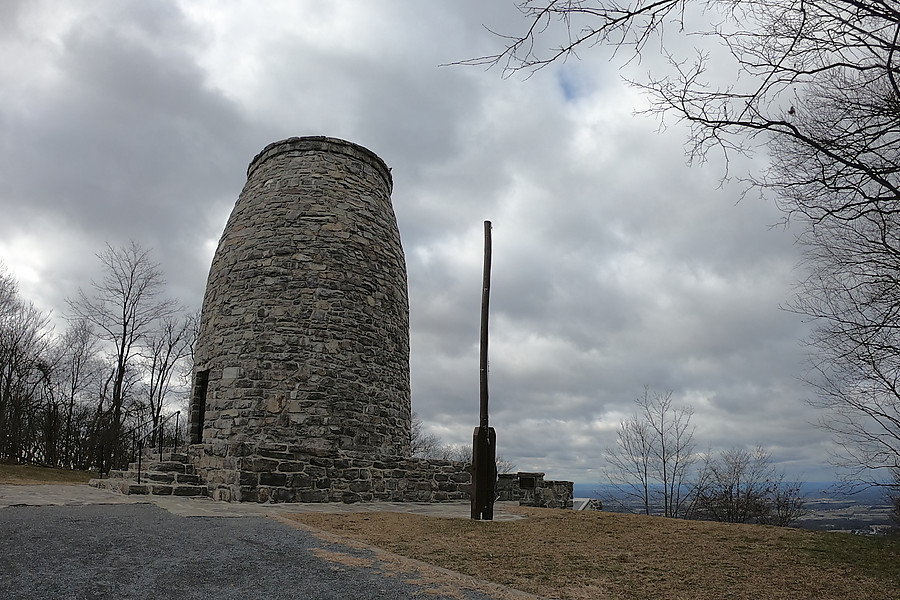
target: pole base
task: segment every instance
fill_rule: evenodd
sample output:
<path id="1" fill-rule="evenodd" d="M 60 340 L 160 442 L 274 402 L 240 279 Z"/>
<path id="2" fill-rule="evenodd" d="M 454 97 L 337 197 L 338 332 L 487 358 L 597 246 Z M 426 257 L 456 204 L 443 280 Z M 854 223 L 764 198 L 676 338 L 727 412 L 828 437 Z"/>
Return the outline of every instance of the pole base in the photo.
<path id="1" fill-rule="evenodd" d="M 472 482 L 471 501 L 471 520 L 493 520 L 493 507 L 496 494 L 496 481 L 497 477 L 496 464 L 496 435 L 493 427 L 478 427 L 474 429 L 473 440 Z"/>

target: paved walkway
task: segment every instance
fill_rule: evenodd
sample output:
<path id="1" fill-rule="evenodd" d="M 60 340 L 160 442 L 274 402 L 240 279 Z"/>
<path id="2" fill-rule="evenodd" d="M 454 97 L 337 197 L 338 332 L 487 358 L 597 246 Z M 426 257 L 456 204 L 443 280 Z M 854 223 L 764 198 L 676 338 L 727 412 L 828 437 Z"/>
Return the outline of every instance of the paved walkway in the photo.
<path id="1" fill-rule="evenodd" d="M 365 502 L 349 504 L 339 503 L 265 503 L 217 502 L 205 497 L 187 497 L 148 495 L 125 495 L 91 487 L 85 484 L 72 485 L 0 485 L 0 508 L 15 506 L 74 506 L 98 504 L 154 504 L 176 515 L 183 516 L 237 517 L 246 516 L 275 516 L 287 513 L 311 512 L 337 513 L 379 511 L 402 512 L 445 517 L 470 518 L 470 503 L 465 501 L 440 503 Z M 510 513 L 506 509 L 519 505 L 514 502 L 497 502 L 495 506 L 494 520 L 499 521 L 522 519 L 521 515 Z"/>
<path id="2" fill-rule="evenodd" d="M 319 598 L 374 600 L 434 599 L 479 600 L 534 600 L 535 596 L 403 557 L 283 519 L 285 512 L 350 512 L 384 510 L 464 518 L 469 516 L 469 503 L 425 504 L 402 503 L 316 504 L 260 504 L 216 502 L 208 499 L 155 496 L 125 496 L 83 485 L 0 486 L 0 595 L 4 600 L 109 599 L 121 600 L 170 597 L 188 600 L 266 598 L 282 599 Z M 502 504 L 494 509 L 498 519 L 519 518 L 504 511 Z"/>

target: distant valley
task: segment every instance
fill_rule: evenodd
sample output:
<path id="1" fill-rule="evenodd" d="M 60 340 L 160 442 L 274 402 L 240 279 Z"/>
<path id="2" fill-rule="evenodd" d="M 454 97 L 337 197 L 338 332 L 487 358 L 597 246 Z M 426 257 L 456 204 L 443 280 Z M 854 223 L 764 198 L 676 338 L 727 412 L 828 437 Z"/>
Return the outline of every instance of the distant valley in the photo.
<path id="1" fill-rule="evenodd" d="M 840 490 L 838 482 L 811 482 L 803 485 L 803 493 L 806 499 L 806 514 L 795 522 L 793 526 L 814 530 L 830 531 L 834 530 L 864 532 L 872 531 L 872 526 L 880 527 L 891 524 L 891 505 L 885 489 L 872 488 L 851 494 Z M 577 483 L 574 490 L 576 498 L 598 498 L 604 503 L 604 510 L 615 512 L 639 512 L 639 505 L 608 484 L 583 484 Z"/>

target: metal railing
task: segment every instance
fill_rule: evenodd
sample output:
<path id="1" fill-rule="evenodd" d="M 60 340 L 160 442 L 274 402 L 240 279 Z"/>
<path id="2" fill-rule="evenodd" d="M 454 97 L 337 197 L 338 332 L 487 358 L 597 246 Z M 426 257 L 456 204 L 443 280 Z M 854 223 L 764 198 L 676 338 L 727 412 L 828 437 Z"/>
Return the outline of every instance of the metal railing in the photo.
<path id="1" fill-rule="evenodd" d="M 159 420 L 157 424 L 139 438 L 137 432 L 153 422 L 153 418 L 132 427 L 107 442 L 112 445 L 131 434 L 132 442 L 131 463 L 136 457 L 138 464 L 138 483 L 140 483 L 140 478 L 143 450 L 142 443 L 156 432 L 159 443 L 159 460 L 162 462 L 164 425 L 174 416 L 176 420 L 173 437 L 173 455 L 177 452 L 179 437 L 179 427 L 180 411 L 176 411 Z M 106 444 L 100 444 L 99 477 L 101 480 L 105 471 L 104 457 Z"/>
<path id="2" fill-rule="evenodd" d="M 133 448 L 137 444 L 138 474 L 136 483 L 141 484 L 142 460 L 143 452 L 140 444 L 148 437 L 156 433 L 159 444 L 159 461 L 162 462 L 163 450 L 163 426 L 172 416 L 176 416 L 175 434 L 174 434 L 172 455 L 177 452 L 178 438 L 178 420 L 180 415 L 180 411 L 168 415 L 165 419 L 161 419 L 156 426 L 149 432 L 145 434 L 142 438 L 135 440 L 133 435 Z"/>

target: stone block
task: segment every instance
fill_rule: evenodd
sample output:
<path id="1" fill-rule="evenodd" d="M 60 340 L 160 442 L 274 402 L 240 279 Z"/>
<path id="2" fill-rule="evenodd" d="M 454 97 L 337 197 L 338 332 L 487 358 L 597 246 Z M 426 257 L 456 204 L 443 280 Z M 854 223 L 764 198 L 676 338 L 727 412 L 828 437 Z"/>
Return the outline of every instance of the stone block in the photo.
<path id="1" fill-rule="evenodd" d="M 161 472 L 180 473 L 184 473 L 187 467 L 184 463 L 171 461 L 164 461 L 162 462 L 154 462 L 149 464 L 148 469 L 155 471 Z"/>
<path id="2" fill-rule="evenodd" d="M 233 499 L 233 494 L 231 488 L 216 488 L 211 494 L 212 498 L 217 501 L 231 502 Z"/>
<path id="3" fill-rule="evenodd" d="M 281 503 L 292 502 L 295 500 L 295 491 L 291 489 L 283 487 L 279 487 L 271 489 L 270 498 L 271 502 Z"/>
<path id="4" fill-rule="evenodd" d="M 289 451 L 288 444 L 284 443 L 268 442 L 260 443 L 257 447 L 257 451 L 283 452 Z"/>
<path id="5" fill-rule="evenodd" d="M 327 476 L 327 470 L 324 468 L 310 465 L 305 468 L 304 472 L 311 477 L 316 478 L 322 478 Z"/>
<path id="6" fill-rule="evenodd" d="M 269 472 L 277 470 L 279 461 L 274 459 L 268 458 L 252 457 L 254 458 L 246 458 L 242 460 L 242 466 L 243 470 L 257 471 L 260 472 Z"/>
<path id="7" fill-rule="evenodd" d="M 370 481 L 352 481 L 349 485 L 349 489 L 353 492 L 358 492 L 356 493 L 364 492 L 368 492 L 371 490 L 372 486 Z"/>
<path id="8" fill-rule="evenodd" d="M 294 458 L 293 454 L 289 452 L 259 448 L 256 453 L 258 455 L 261 457 L 270 458 L 278 460 L 290 460 Z"/>
<path id="9" fill-rule="evenodd" d="M 245 471 L 241 470 L 239 476 L 239 485 L 243 487 L 245 486 L 256 487 L 259 483 L 259 473 L 254 471 Z"/>
<path id="10" fill-rule="evenodd" d="M 290 487 L 301 489 L 314 488 L 314 480 L 304 473 L 296 473 L 288 475 L 286 485 Z"/>
<path id="11" fill-rule="evenodd" d="M 299 472 L 304 470 L 305 464 L 301 462 L 297 461 L 283 461 L 278 464 L 277 470 L 283 472 L 288 473 Z"/>
<path id="12" fill-rule="evenodd" d="M 325 502 L 329 498 L 326 490 L 300 490 L 297 496 L 300 502 L 309 503 Z"/>
<path id="13" fill-rule="evenodd" d="M 237 500 L 241 501 L 252 502 L 257 502 L 259 497 L 258 491 L 258 487 L 253 487 L 241 485 L 238 489 L 238 496 Z"/>
<path id="14" fill-rule="evenodd" d="M 282 486 L 286 485 L 287 479 L 287 474 L 276 472 L 261 472 L 259 475 L 259 484 L 262 486 Z"/>
<path id="15" fill-rule="evenodd" d="M 206 486 L 190 485 L 175 485 L 172 490 L 172 494 L 178 496 L 193 496 L 204 495 L 206 491 Z"/>
<path id="16" fill-rule="evenodd" d="M 231 380 L 239 378 L 242 375 L 240 367 L 224 367 L 222 371 L 222 380 Z"/>

